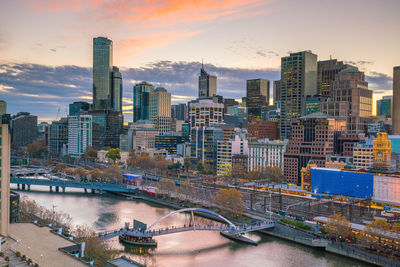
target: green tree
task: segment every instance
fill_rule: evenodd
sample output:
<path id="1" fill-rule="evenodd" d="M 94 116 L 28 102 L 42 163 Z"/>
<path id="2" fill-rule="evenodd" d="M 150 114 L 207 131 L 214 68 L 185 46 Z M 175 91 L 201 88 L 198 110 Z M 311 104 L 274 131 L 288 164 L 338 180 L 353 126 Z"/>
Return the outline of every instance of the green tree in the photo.
<path id="1" fill-rule="evenodd" d="M 91 146 L 87 148 L 85 154 L 85 156 L 91 159 L 97 158 L 97 154 L 98 150 L 97 147 L 93 146 Z"/>
<path id="2" fill-rule="evenodd" d="M 204 170 L 204 165 L 200 162 L 199 162 L 196 167 L 196 170 L 200 172 L 203 172 Z"/>
<path id="3" fill-rule="evenodd" d="M 329 236 L 336 239 L 350 239 L 354 236 L 353 235 L 350 223 L 344 216 L 340 214 L 336 214 L 329 217 L 329 221 L 326 225 L 326 230 Z"/>
<path id="4" fill-rule="evenodd" d="M 106 158 L 108 158 L 112 160 L 115 165 L 116 161 L 121 159 L 120 153 L 120 149 L 118 148 L 112 148 L 110 149 L 109 149 L 106 155 Z"/>
<path id="5" fill-rule="evenodd" d="M 192 164 L 191 165 L 191 161 L 190 158 L 185 158 L 184 161 L 185 172 L 186 171 L 187 173 L 190 168 Z"/>

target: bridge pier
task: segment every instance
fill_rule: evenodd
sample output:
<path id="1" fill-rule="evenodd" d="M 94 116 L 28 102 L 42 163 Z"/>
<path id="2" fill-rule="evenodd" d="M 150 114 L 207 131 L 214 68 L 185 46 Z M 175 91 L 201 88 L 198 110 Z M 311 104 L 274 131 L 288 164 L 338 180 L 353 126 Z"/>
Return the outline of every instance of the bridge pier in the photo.
<path id="1" fill-rule="evenodd" d="M 54 191 L 52 190 L 52 186 L 50 186 L 50 192 Z"/>
<path id="2" fill-rule="evenodd" d="M 84 187 L 84 192 L 87 193 L 87 189 L 85 188 Z"/>
<path id="3" fill-rule="evenodd" d="M 27 190 L 30 191 L 30 185 L 27 185 Z"/>
<path id="4" fill-rule="evenodd" d="M 94 194 L 95 193 L 95 189 L 91 189 L 91 193 Z"/>
<path id="5" fill-rule="evenodd" d="M 56 192 L 59 192 L 59 186 L 56 186 L 55 188 Z"/>
<path id="6" fill-rule="evenodd" d="M 62 187 L 62 190 L 64 194 L 65 192 L 65 187 Z"/>
<path id="7" fill-rule="evenodd" d="M 20 184 L 17 184 L 17 189 L 20 190 Z"/>
<path id="8" fill-rule="evenodd" d="M 22 190 L 25 190 L 25 184 L 22 184 Z"/>

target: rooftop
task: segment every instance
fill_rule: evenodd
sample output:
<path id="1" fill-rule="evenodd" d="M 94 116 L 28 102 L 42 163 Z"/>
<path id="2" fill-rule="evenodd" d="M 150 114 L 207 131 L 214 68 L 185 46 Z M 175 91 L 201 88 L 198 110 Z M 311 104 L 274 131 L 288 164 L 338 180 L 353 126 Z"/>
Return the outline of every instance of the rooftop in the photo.
<path id="1" fill-rule="evenodd" d="M 316 113 L 312 113 L 308 115 L 300 117 L 300 119 L 318 119 L 327 118 L 325 119 L 336 118 L 334 117 L 329 115 L 321 112 L 314 112 Z"/>

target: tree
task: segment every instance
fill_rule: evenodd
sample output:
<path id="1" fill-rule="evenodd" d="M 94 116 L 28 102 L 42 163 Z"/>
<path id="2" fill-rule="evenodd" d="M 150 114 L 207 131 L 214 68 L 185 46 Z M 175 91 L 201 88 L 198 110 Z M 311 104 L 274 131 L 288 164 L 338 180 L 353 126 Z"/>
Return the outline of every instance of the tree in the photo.
<path id="1" fill-rule="evenodd" d="M 203 172 L 204 170 L 204 166 L 200 161 L 196 166 L 196 170 L 200 172 Z"/>
<path id="2" fill-rule="evenodd" d="M 244 203 L 242 198 L 242 194 L 236 189 L 232 188 L 230 189 L 220 189 L 217 194 L 214 198 L 214 201 L 219 207 L 222 211 L 233 217 L 238 217 L 242 215 L 244 210 Z"/>
<path id="3" fill-rule="evenodd" d="M 97 168 L 94 169 L 88 172 L 88 176 L 90 176 L 92 181 L 99 181 L 102 175 L 102 172 Z"/>
<path id="4" fill-rule="evenodd" d="M 48 151 L 44 141 L 35 140 L 32 144 L 27 145 L 26 150 L 26 152 L 31 156 L 29 157 L 38 158 L 42 158 L 42 157 L 47 155 L 48 153 Z"/>
<path id="5" fill-rule="evenodd" d="M 97 158 L 97 156 L 98 148 L 94 146 L 89 146 L 91 147 L 87 147 L 85 154 L 85 156 L 91 159 Z"/>
<path id="6" fill-rule="evenodd" d="M 120 149 L 118 148 L 112 148 L 110 149 L 109 149 L 106 155 L 106 158 L 108 158 L 112 160 L 115 165 L 116 161 L 121 159 L 120 153 Z"/>
<path id="7" fill-rule="evenodd" d="M 54 171 L 55 170 L 58 172 L 63 171 L 65 168 L 65 164 L 61 163 L 56 163 L 58 164 L 54 167 Z"/>
<path id="8" fill-rule="evenodd" d="M 114 164 L 103 170 L 103 174 L 102 175 L 106 181 L 111 182 L 121 183 L 123 179 L 123 176 L 119 166 Z"/>
<path id="9" fill-rule="evenodd" d="M 160 192 L 160 193 L 168 195 L 170 197 L 172 197 L 176 192 L 176 187 L 175 182 L 169 179 L 164 178 L 158 182 L 158 189 Z"/>
<path id="10" fill-rule="evenodd" d="M 329 221 L 326 225 L 326 230 L 329 236 L 336 239 L 343 239 L 347 238 L 348 239 L 352 239 L 353 235 L 350 223 L 344 216 L 340 214 L 336 214 L 329 217 Z"/>
<path id="11" fill-rule="evenodd" d="M 185 170 L 187 173 L 190 168 L 192 164 L 191 163 L 191 162 L 190 158 L 184 158 L 184 164 Z"/>
<path id="12" fill-rule="evenodd" d="M 388 240 L 388 233 L 391 229 L 391 225 L 389 223 L 384 220 L 380 219 L 376 219 L 369 224 L 368 224 L 360 234 L 359 236 L 359 240 L 361 244 L 372 249 L 378 250 L 383 250 Z"/>
<path id="13" fill-rule="evenodd" d="M 86 177 L 88 173 L 84 168 L 78 167 L 80 168 L 77 168 L 75 169 L 73 174 L 80 180 L 83 178 L 87 178 Z"/>
<path id="14" fill-rule="evenodd" d="M 74 174 L 74 170 L 71 168 L 67 168 L 64 170 L 65 174 L 70 175 L 70 176 Z"/>

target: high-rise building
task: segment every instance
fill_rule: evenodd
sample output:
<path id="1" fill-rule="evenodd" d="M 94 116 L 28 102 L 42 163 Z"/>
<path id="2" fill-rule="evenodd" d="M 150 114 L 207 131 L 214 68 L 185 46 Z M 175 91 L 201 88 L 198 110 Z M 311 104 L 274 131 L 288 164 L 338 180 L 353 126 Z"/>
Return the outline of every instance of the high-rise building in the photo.
<path id="1" fill-rule="evenodd" d="M 66 118 L 62 118 L 58 121 L 53 121 L 48 130 L 48 140 L 47 144 L 48 148 L 48 152 L 52 155 L 62 155 L 62 156 L 67 154 L 68 136 L 68 119 Z"/>
<path id="2" fill-rule="evenodd" d="M 334 133 L 343 129 L 345 122 L 343 121 L 336 121 L 334 117 L 321 113 L 314 113 L 292 121 L 292 135 L 287 147 L 287 150 L 284 155 L 284 175 L 290 183 L 301 184 L 301 171 L 303 167 L 306 167 L 310 159 L 319 167 L 325 167 L 325 163 L 328 157 L 334 154 Z"/>
<path id="3" fill-rule="evenodd" d="M 113 63 L 113 46 L 112 41 L 104 37 L 97 37 L 93 39 L 93 110 L 107 110 L 112 108 L 112 75 L 111 75 Z"/>
<path id="4" fill-rule="evenodd" d="M 179 120 L 183 121 L 187 120 L 187 105 L 183 103 L 178 103 L 180 104 L 172 105 L 171 108 L 171 118 L 175 120 Z"/>
<path id="5" fill-rule="evenodd" d="M 140 120 L 135 123 L 134 123 L 132 127 L 133 131 L 132 138 L 132 147 L 134 150 L 145 149 L 149 149 L 155 148 L 155 137 L 159 135 L 159 131 L 155 127 L 153 122 L 149 120 Z"/>
<path id="6" fill-rule="evenodd" d="M 281 59 L 281 102 L 280 125 L 280 138 L 283 139 L 290 137 L 292 121 L 305 114 L 305 97 L 315 95 L 317 94 L 317 56 L 309 51 L 304 51 L 302 52 L 292 53 L 288 56 Z"/>
<path id="7" fill-rule="evenodd" d="M 281 90 L 280 86 L 281 88 L 280 80 L 278 80 L 273 82 L 273 103 L 275 107 L 278 103 L 280 103 L 281 94 Z"/>
<path id="8" fill-rule="evenodd" d="M 220 102 L 216 96 L 212 98 L 204 99 L 199 99 L 189 102 L 189 122 L 191 127 L 198 127 L 209 126 L 215 124 L 219 124 L 223 123 L 223 115 L 224 105 L 221 101 Z"/>
<path id="9" fill-rule="evenodd" d="M 123 94 L 122 81 L 122 76 L 119 70 L 119 68 L 114 66 L 112 69 L 112 74 L 111 72 L 112 78 L 112 97 L 111 95 L 112 103 L 112 108 L 113 110 L 118 112 L 122 112 L 122 98 Z"/>
<path id="10" fill-rule="evenodd" d="M 400 135 L 400 66 L 398 66 L 393 68 L 393 102 L 392 123 L 393 125 L 392 130 L 392 134 L 395 135 Z"/>
<path id="11" fill-rule="evenodd" d="M 248 172 L 255 170 L 261 170 L 268 167 L 279 167 L 283 173 L 284 169 L 284 154 L 287 148 L 287 140 L 283 141 L 277 140 L 262 139 L 257 141 L 249 142 L 248 145 L 249 149 L 248 164 Z"/>
<path id="12" fill-rule="evenodd" d="M 148 99 L 144 99 L 147 97 L 144 93 L 148 93 L 154 91 L 154 86 L 144 81 L 139 84 L 136 84 L 133 88 L 133 122 L 135 122 L 139 120 L 144 120 L 149 117 L 148 116 L 147 105 Z"/>
<path id="13" fill-rule="evenodd" d="M 167 92 L 166 88 L 158 87 L 152 92 L 144 93 L 144 94 L 148 100 L 148 117 L 144 119 L 152 120 L 156 127 L 160 132 L 162 134 L 171 130 L 171 93 Z"/>
<path id="14" fill-rule="evenodd" d="M 9 127 L 10 120 L 10 116 L 7 114 L 0 115 L 0 178 L 0 234 L 5 237 L 7 237 L 9 232 L 10 210 L 10 143 L 11 139 Z"/>
<path id="15" fill-rule="evenodd" d="M 272 121 L 258 121 L 260 122 L 255 122 L 248 124 L 248 130 L 249 134 L 250 134 L 257 139 L 263 139 L 267 138 L 271 140 L 275 140 L 279 138 L 279 133 L 278 122 Z"/>
<path id="16" fill-rule="evenodd" d="M 4 100 L 0 100 L 0 115 L 2 115 L 6 114 L 6 102 Z"/>
<path id="17" fill-rule="evenodd" d="M 32 143 L 36 139 L 37 135 L 37 116 L 31 115 L 27 112 L 20 112 L 13 116 L 11 121 L 12 137 L 12 146 L 15 150 L 23 146 L 26 146 Z"/>
<path id="18" fill-rule="evenodd" d="M 93 110 L 88 113 L 92 116 L 92 145 L 100 149 L 104 147 L 117 148 L 119 147 L 119 138 L 123 131 L 123 119 L 122 112 L 119 112 L 111 110 Z"/>
<path id="19" fill-rule="evenodd" d="M 222 140 L 218 141 L 217 146 L 217 175 L 230 175 L 232 170 L 232 159 L 234 155 L 248 155 L 248 143 L 247 139 L 238 135 L 236 135 L 228 140 Z"/>
<path id="20" fill-rule="evenodd" d="M 90 104 L 86 102 L 78 101 L 80 102 L 74 102 L 71 104 L 69 104 L 69 114 L 70 116 L 75 115 L 83 114 L 88 112 L 90 108 Z"/>
<path id="21" fill-rule="evenodd" d="M 368 89 L 368 82 L 365 81 L 365 75 L 356 68 L 346 68 L 338 73 L 334 82 L 332 82 L 332 97 L 321 105 L 322 112 L 334 116 L 340 120 L 345 120 L 347 123 L 347 133 L 362 133 L 365 131 L 365 127 L 369 117 L 372 116 L 372 91 Z"/>
<path id="22" fill-rule="evenodd" d="M 327 98 L 332 97 L 332 84 L 336 79 L 336 75 L 341 71 L 352 66 L 348 64 L 345 64 L 341 61 L 337 61 L 337 59 L 329 59 L 331 60 L 318 61 L 318 66 L 317 89 L 318 95 L 319 95 L 326 99 Z"/>
<path id="23" fill-rule="evenodd" d="M 247 80 L 246 93 L 246 103 L 248 115 L 248 121 L 249 123 L 261 120 L 261 110 L 269 105 L 269 95 L 270 81 L 263 79 L 254 79 L 252 80 Z"/>
<path id="24" fill-rule="evenodd" d="M 202 64 L 202 67 L 200 71 L 199 82 L 199 98 L 204 98 L 211 97 L 217 94 L 217 77 L 209 74 L 204 70 L 204 66 Z"/>
<path id="25" fill-rule="evenodd" d="M 83 155 L 88 147 L 92 146 L 92 115 L 76 115 L 74 116 L 68 116 L 68 154 L 73 157 L 79 157 Z"/>
<path id="26" fill-rule="evenodd" d="M 159 150 L 160 150 L 164 149 L 168 151 L 168 154 L 177 154 L 177 145 L 179 144 L 183 144 L 189 141 L 189 140 L 188 136 L 180 136 L 175 132 L 164 133 L 164 135 L 161 135 L 155 136 L 155 148 Z"/>
<path id="27" fill-rule="evenodd" d="M 314 96 L 307 96 L 305 100 L 306 101 L 305 106 L 305 115 L 308 115 L 316 112 L 320 112 L 321 110 L 321 103 L 322 99 L 321 96 L 316 95 Z"/>
<path id="28" fill-rule="evenodd" d="M 392 96 L 383 96 L 383 98 L 379 100 L 377 100 L 377 116 L 385 116 L 389 118 L 393 117 L 392 116 Z"/>
<path id="29" fill-rule="evenodd" d="M 204 165 L 207 169 L 215 171 L 217 166 L 217 159 L 218 141 L 223 141 L 223 130 L 219 127 L 193 127 L 191 130 L 191 158 L 195 158 Z"/>

